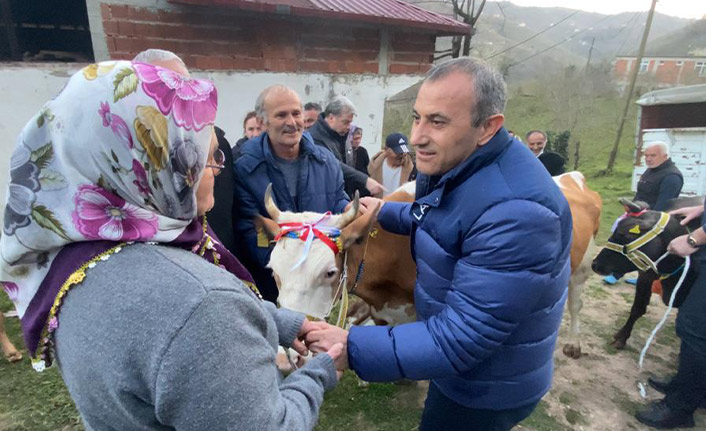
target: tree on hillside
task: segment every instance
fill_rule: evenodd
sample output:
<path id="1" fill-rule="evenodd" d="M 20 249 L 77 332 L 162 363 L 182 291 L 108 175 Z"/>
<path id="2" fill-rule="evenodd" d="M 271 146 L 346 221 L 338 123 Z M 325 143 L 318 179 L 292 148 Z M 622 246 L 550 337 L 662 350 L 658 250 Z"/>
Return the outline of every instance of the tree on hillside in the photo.
<path id="1" fill-rule="evenodd" d="M 460 36 L 453 36 L 452 45 L 450 49 L 437 52 L 436 60 L 446 57 L 457 58 L 461 56 L 469 56 L 471 48 L 471 40 L 476 31 L 475 26 L 485 6 L 486 0 L 445 0 L 444 3 L 449 3 L 453 6 L 454 18 L 459 19 L 465 23 L 470 25 L 471 29 L 468 34 Z"/>

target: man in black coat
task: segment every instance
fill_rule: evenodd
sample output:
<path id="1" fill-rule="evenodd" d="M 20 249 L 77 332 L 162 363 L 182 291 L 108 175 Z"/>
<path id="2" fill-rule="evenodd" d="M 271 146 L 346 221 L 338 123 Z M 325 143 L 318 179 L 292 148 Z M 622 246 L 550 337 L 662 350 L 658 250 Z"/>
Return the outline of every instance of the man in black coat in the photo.
<path id="1" fill-rule="evenodd" d="M 565 171 L 565 159 L 557 153 L 549 151 L 545 151 L 545 147 L 547 142 L 547 137 L 545 133 L 539 130 L 532 130 L 526 134 L 527 144 L 530 149 L 545 167 L 552 177 L 563 174 Z"/>
<path id="2" fill-rule="evenodd" d="M 355 169 L 353 159 L 353 149 L 346 145 L 346 138 L 353 118 L 356 114 L 355 107 L 349 99 L 343 96 L 335 96 L 318 118 L 317 122 L 312 126 L 308 130 L 316 144 L 324 147 L 331 151 L 341 164 L 346 190 L 352 190 L 366 188 L 372 195 L 381 194 L 385 189 L 381 184 L 364 173 Z"/>

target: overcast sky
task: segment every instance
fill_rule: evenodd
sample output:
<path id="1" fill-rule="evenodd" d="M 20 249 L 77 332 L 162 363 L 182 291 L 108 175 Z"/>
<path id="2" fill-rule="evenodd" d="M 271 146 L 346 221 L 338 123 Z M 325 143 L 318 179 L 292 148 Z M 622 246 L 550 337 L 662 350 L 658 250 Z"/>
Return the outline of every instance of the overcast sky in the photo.
<path id="1" fill-rule="evenodd" d="M 606 14 L 614 14 L 623 12 L 642 11 L 650 10 L 651 0 L 509 0 L 513 3 L 522 6 L 553 7 L 562 7 Z M 702 0 L 662 0 L 657 3 L 656 10 L 664 14 L 686 18 L 695 18 L 699 19 L 706 16 L 706 1 Z"/>

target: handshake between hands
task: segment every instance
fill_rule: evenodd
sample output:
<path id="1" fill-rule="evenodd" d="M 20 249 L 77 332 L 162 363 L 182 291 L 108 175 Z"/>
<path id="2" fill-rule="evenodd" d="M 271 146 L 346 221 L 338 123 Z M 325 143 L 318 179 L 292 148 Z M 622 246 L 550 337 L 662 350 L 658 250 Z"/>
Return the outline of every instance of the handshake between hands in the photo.
<path id="1" fill-rule="evenodd" d="M 303 322 L 299 332 L 291 347 L 300 355 L 305 356 L 311 351 L 314 355 L 322 353 L 328 354 L 334 361 L 338 379 L 340 379 L 344 370 L 348 368 L 347 340 L 348 336 L 348 331 L 322 321 L 313 322 L 306 319 Z"/>

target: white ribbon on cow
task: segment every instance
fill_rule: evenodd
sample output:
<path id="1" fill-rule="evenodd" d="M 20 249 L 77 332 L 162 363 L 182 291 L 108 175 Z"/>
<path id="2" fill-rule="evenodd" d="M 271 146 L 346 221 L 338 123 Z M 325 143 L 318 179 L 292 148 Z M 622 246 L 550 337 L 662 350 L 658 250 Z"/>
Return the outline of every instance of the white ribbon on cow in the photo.
<path id="1" fill-rule="evenodd" d="M 668 305 L 668 307 L 659 323 L 656 326 L 648 338 L 640 354 L 638 363 L 639 367 L 639 372 L 642 374 L 644 358 L 657 333 L 661 330 L 673 308 L 673 305 L 678 291 L 682 285 L 690 268 L 690 256 L 686 256 L 683 271 L 671 295 Z M 641 398 L 646 398 L 646 385 L 643 381 L 638 381 L 638 387 Z M 655 266 L 657 266 L 661 260 L 665 258 L 670 253 L 666 252 L 655 262 Z"/>
<path id="2" fill-rule="evenodd" d="M 331 212 L 324 213 L 319 219 L 312 223 L 303 223 L 299 226 L 293 227 L 286 227 L 287 233 L 292 232 L 299 232 L 299 237 L 306 236 L 304 243 L 304 249 L 300 258 L 293 266 L 290 270 L 294 270 L 304 263 L 309 253 L 313 241 L 316 236 L 314 231 L 317 230 L 329 237 L 340 235 L 340 229 L 332 226 L 321 224 L 331 219 Z"/>

